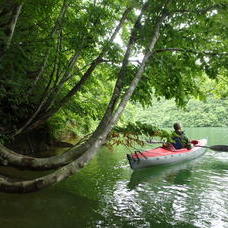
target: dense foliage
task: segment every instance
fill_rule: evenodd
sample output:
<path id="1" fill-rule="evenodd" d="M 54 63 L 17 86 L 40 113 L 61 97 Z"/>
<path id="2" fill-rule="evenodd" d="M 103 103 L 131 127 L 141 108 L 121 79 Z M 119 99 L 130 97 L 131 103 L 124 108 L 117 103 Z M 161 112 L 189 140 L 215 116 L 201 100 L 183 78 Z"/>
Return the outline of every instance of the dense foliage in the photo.
<path id="1" fill-rule="evenodd" d="M 135 122 L 140 121 L 140 122 L 150 124 L 154 126 L 165 128 L 172 127 L 173 123 L 178 122 L 182 123 L 186 127 L 228 127 L 228 115 L 227 117 L 228 109 L 228 100 L 217 99 L 213 98 L 208 98 L 206 101 L 190 100 L 184 109 L 178 108 L 173 100 L 169 101 L 169 100 L 154 101 L 152 107 L 144 108 L 139 104 L 135 105 L 129 105 L 126 111 L 124 116 L 127 121 Z"/>

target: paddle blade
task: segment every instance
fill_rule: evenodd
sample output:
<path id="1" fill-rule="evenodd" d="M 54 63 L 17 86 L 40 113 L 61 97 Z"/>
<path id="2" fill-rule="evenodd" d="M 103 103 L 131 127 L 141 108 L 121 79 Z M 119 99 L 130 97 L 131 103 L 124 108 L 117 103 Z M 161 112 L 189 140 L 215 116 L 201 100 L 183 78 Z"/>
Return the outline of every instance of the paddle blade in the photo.
<path id="1" fill-rule="evenodd" d="M 209 147 L 211 150 L 224 152 L 228 152 L 228 145 L 214 145 Z"/>

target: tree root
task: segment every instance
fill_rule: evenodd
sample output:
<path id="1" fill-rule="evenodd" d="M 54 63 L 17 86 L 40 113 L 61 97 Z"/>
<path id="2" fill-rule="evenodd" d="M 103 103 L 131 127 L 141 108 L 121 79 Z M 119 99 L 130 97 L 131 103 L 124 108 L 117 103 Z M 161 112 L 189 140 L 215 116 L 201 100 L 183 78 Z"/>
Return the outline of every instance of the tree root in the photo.
<path id="1" fill-rule="evenodd" d="M 88 147 L 84 144 L 72 148 L 67 151 L 63 154 L 45 158 L 37 158 L 19 154 L 7 148 L 1 144 L 0 145 L 0 164 L 4 166 L 8 166 L 9 165 L 16 167 L 22 167 L 27 169 L 36 170 L 49 170 L 58 168 L 66 165 L 78 158 L 85 152 Z"/>
<path id="2" fill-rule="evenodd" d="M 15 193 L 26 193 L 38 191 L 53 184 L 55 184 L 78 172 L 79 171 L 84 167 L 87 162 L 91 160 L 96 153 L 99 148 L 100 143 L 96 143 L 88 149 L 81 157 L 66 165 L 53 172 L 50 174 L 37 178 L 30 180 L 20 180 L 0 175 L 0 192 Z"/>

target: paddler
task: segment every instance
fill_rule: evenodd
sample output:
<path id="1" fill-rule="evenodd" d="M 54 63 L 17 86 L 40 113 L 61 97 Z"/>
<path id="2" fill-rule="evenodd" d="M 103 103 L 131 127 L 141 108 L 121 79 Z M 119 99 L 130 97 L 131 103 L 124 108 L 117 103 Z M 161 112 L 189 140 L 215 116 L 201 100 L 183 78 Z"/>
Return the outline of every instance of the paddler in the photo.
<path id="1" fill-rule="evenodd" d="M 191 149 L 191 143 L 188 138 L 185 134 L 181 127 L 182 126 L 178 123 L 174 123 L 173 128 L 174 128 L 174 132 L 172 133 L 172 137 L 173 141 L 172 144 L 175 148 L 176 149 L 180 149 L 184 148 Z"/>

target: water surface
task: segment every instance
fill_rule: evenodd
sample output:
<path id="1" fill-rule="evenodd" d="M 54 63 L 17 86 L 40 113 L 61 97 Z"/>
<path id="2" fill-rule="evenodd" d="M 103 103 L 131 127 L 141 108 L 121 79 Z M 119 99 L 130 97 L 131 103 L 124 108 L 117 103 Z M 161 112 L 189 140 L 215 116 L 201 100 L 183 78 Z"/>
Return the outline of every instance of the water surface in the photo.
<path id="1" fill-rule="evenodd" d="M 131 170 L 125 157 L 127 152 L 125 148 L 117 148 L 114 152 L 103 148 L 89 165 L 80 172 L 61 183 L 36 193 L 32 193 L 21 195 L 0 193 L 0 228 L 41 228 L 100 227 L 171 227 L 228 228 L 228 152 L 220 153 L 208 150 L 206 154 L 195 160 L 188 162 L 166 166 L 146 169 L 135 172 Z M 228 128 L 195 128 L 186 130 L 187 135 L 193 139 L 208 137 L 209 145 L 222 144 L 228 144 Z"/>

